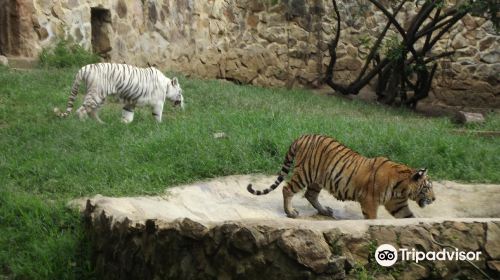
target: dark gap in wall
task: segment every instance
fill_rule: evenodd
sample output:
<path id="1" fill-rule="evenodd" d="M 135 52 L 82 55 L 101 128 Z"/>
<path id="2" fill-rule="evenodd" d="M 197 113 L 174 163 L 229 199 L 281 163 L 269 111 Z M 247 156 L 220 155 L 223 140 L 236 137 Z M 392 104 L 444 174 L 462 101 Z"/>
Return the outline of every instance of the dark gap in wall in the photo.
<path id="1" fill-rule="evenodd" d="M 92 7 L 91 10 L 91 28 L 92 38 L 91 40 L 93 51 L 97 54 L 105 59 L 109 59 L 110 57 L 109 53 L 112 49 L 108 33 L 111 28 L 111 15 L 109 10 L 104 8 L 96 7 Z"/>

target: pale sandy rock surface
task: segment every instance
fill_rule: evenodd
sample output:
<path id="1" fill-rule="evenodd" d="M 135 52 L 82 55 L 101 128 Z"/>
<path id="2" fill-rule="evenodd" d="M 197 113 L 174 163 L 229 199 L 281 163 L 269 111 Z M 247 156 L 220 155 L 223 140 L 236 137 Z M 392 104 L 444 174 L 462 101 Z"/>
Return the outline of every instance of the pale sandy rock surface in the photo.
<path id="1" fill-rule="evenodd" d="M 395 219 L 389 216 L 383 208 L 379 209 L 380 220 L 362 220 L 358 203 L 337 201 L 325 192 L 321 194 L 320 200 L 334 209 L 338 220 L 319 217 L 304 197 L 297 195 L 294 201 L 301 214 L 299 219 L 286 218 L 282 209 L 281 187 L 265 196 L 252 196 L 245 188 L 250 181 L 258 188 L 263 188 L 274 182 L 275 176 L 253 175 L 239 175 L 213 179 L 184 186 L 168 188 L 164 194 L 156 197 L 131 197 L 115 198 L 96 196 L 89 201 L 85 198 L 72 201 L 84 211 L 86 231 L 92 241 L 93 259 L 99 279 L 260 279 L 264 274 L 266 279 L 346 279 L 358 279 L 360 275 L 354 267 L 362 265 L 378 278 L 386 274 L 369 269 L 373 245 L 388 243 L 400 248 L 418 248 L 428 251 L 438 251 L 443 248 L 438 243 L 468 251 L 480 251 L 485 256 L 476 263 L 494 279 L 500 279 L 500 259 L 499 240 L 500 226 L 499 185 L 468 185 L 451 182 L 435 182 L 436 202 L 422 210 L 412 202 L 410 206 L 419 218 L 412 219 Z M 388 279 L 450 279 L 460 274 L 465 279 L 480 279 L 483 274 L 469 266 L 464 266 L 451 262 L 400 263 L 398 277 Z"/>
<path id="2" fill-rule="evenodd" d="M 331 227 L 333 222 L 337 226 L 352 230 L 363 230 L 368 224 L 410 224 L 425 221 L 431 222 L 444 220 L 457 219 L 465 221 L 470 220 L 482 220 L 486 218 L 500 219 L 500 186 L 483 184 L 462 184 L 448 181 L 434 182 L 434 187 L 437 199 L 434 203 L 422 209 L 417 206 L 415 202 L 410 202 L 410 207 L 418 218 L 414 219 L 395 220 L 383 207 L 379 207 L 379 219 L 375 221 L 359 221 L 362 217 L 359 204 L 355 202 L 340 202 L 323 190 L 320 195 L 320 201 L 325 205 L 332 207 L 338 220 L 331 219 L 316 215 L 316 211 L 300 193 L 293 200 L 294 206 L 300 213 L 300 217 L 296 219 L 290 219 L 285 216 L 282 206 L 281 186 L 267 195 L 255 196 L 247 192 L 246 188 L 248 183 L 252 182 L 256 189 L 266 188 L 275 180 L 275 176 L 253 175 L 237 175 L 218 178 L 188 185 L 168 188 L 163 195 L 155 196 L 127 197 L 114 198 L 97 195 L 90 199 L 92 204 L 98 208 L 93 213 L 100 213 L 100 209 L 104 210 L 108 216 L 113 216 L 115 221 L 121 221 L 126 217 L 133 221 L 144 221 L 148 219 L 155 219 L 161 221 L 170 221 L 182 218 L 188 218 L 207 225 L 227 221 L 245 221 L 251 224 L 256 223 L 271 224 L 277 226 L 296 225 L 318 228 Z M 72 201 L 83 209 L 87 198 Z"/>

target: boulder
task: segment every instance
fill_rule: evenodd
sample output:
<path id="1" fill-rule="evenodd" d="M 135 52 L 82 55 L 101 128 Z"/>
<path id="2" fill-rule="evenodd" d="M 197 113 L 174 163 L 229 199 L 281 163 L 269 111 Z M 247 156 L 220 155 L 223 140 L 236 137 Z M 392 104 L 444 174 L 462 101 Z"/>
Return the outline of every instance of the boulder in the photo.
<path id="1" fill-rule="evenodd" d="M 292 229 L 284 232 L 278 242 L 278 246 L 292 258 L 296 259 L 300 263 L 317 273 L 321 273 L 325 271 L 328 265 L 329 260 L 332 255 L 328 245 L 321 235 L 311 230 L 305 229 Z"/>
<path id="2" fill-rule="evenodd" d="M 8 65 L 8 61 L 7 57 L 6 57 L 2 55 L 0 55 L 0 65 L 4 66 L 8 66 L 9 64 Z"/>
<path id="3" fill-rule="evenodd" d="M 498 273 L 500 273 L 500 261 L 488 261 L 487 264 L 490 269 Z"/>
<path id="4" fill-rule="evenodd" d="M 486 242 L 485 246 L 486 252 L 490 258 L 496 260 L 500 260 L 500 223 L 498 222 L 491 222 L 487 224 L 486 238 Z"/>
<path id="5" fill-rule="evenodd" d="M 458 111 L 456 115 L 456 122 L 463 124 L 478 123 L 480 124 L 485 122 L 485 119 L 483 115 L 484 114 L 471 112 Z"/>
<path id="6" fill-rule="evenodd" d="M 426 267 L 419 264 L 414 263 L 410 263 L 410 264 L 401 274 L 401 275 L 400 279 L 405 280 L 410 280 L 427 279 L 429 275 L 429 271 Z"/>

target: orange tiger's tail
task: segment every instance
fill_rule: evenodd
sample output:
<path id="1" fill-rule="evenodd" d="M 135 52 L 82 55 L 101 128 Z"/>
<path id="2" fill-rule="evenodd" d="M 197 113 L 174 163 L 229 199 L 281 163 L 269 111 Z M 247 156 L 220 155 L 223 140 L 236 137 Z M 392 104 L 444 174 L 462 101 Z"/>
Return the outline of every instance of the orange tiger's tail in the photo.
<path id="1" fill-rule="evenodd" d="M 248 192 L 255 195 L 262 195 L 267 194 L 272 191 L 275 190 L 284 179 L 287 174 L 289 173 L 290 169 L 295 157 L 296 148 L 297 144 L 298 141 L 295 141 L 290 147 L 285 157 L 284 164 L 283 162 L 282 168 L 276 180 L 269 188 L 262 190 L 254 190 L 251 183 L 247 187 Z"/>
<path id="2" fill-rule="evenodd" d="M 54 112 L 57 116 L 62 117 L 67 117 L 71 112 L 74 106 L 74 101 L 76 100 L 78 93 L 80 84 L 82 79 L 81 74 L 81 68 L 76 75 L 74 81 L 72 88 L 71 93 L 68 99 L 67 106 L 66 110 L 63 113 L 58 107 L 54 108 Z"/>

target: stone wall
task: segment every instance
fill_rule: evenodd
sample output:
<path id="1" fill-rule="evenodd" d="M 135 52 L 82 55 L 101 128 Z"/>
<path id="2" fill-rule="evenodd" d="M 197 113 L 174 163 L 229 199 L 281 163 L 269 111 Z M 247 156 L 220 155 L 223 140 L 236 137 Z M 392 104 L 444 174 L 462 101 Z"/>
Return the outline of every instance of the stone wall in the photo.
<path id="1" fill-rule="evenodd" d="M 323 0 L 145 0 L 96 0 L 78 1 L 18 0 L 19 12 L 24 21 L 23 38 L 32 38 L 19 43 L 19 51 L 14 55 L 35 56 L 44 47 L 51 45 L 59 38 L 71 39 L 89 49 L 93 46 L 100 51 L 102 56 L 112 61 L 143 65 L 149 62 L 169 70 L 207 78 L 219 78 L 265 86 L 320 86 L 321 76 L 329 60 L 327 46 L 335 31 L 331 1 Z M 467 16 L 457 26 L 438 46 L 438 50 L 457 50 L 457 56 L 442 63 L 435 84 L 434 97 L 451 105 L 489 106 L 500 107 L 500 37 L 496 34 L 491 22 L 478 18 Z M 385 21 L 384 16 L 373 8 L 367 0 L 339 1 L 344 23 L 335 78 L 346 82 L 354 78 L 367 51 L 362 42 L 380 31 Z M 92 20 L 92 13 L 105 9 L 109 16 L 98 22 Z M 407 7 L 400 16 L 403 22 L 412 17 L 415 11 Z M 101 30 L 97 39 L 92 30 Z"/>
<path id="2" fill-rule="evenodd" d="M 332 222 L 331 228 L 318 230 L 295 226 L 289 228 L 255 223 L 228 222 L 209 227 L 186 218 L 169 223 L 156 223 L 152 220 L 135 224 L 126 219 L 121 222 L 116 222 L 104 213 L 92 213 L 93 209 L 89 203 L 87 210 L 87 228 L 93 252 L 92 262 L 100 279 L 260 279 L 358 279 L 369 274 L 377 279 L 483 279 L 481 272 L 465 261 L 424 261 L 417 263 L 410 261 L 399 261 L 390 268 L 384 268 L 375 263 L 374 254 L 377 244 L 391 244 L 397 247 L 425 251 L 439 251 L 444 248 L 434 242 L 459 248 L 460 251 L 481 251 L 480 260 L 473 263 L 493 279 L 500 277 L 500 222 L 485 221 L 471 222 L 452 221 L 396 226 L 370 225 L 365 232 L 345 233 Z"/>

